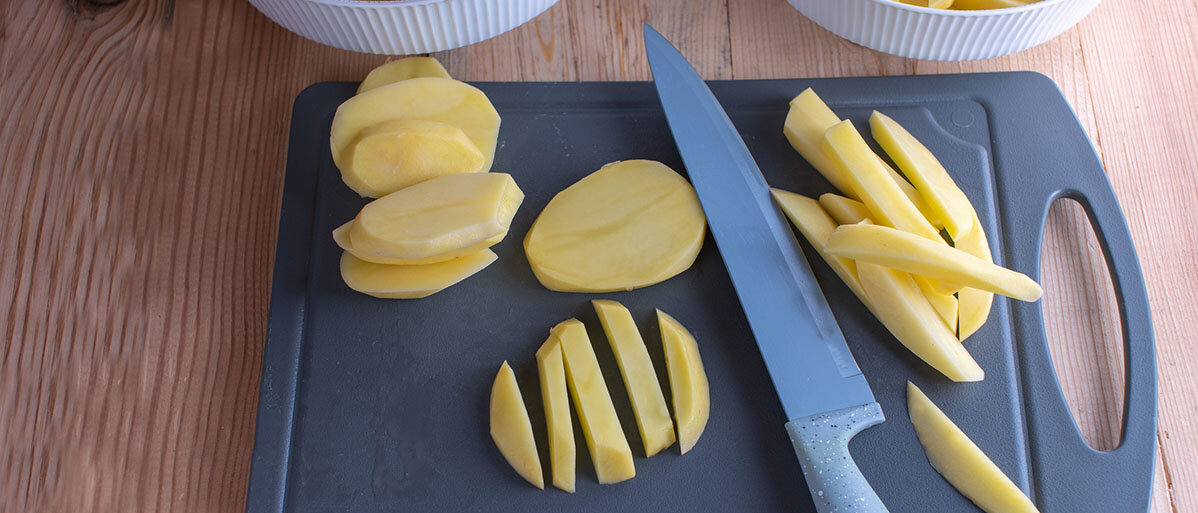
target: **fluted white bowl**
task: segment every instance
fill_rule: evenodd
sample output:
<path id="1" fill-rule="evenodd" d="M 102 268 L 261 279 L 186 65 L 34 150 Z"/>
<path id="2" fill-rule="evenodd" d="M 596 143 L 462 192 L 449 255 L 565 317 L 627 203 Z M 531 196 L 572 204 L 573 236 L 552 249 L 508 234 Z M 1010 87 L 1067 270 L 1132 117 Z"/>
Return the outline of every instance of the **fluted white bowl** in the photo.
<path id="1" fill-rule="evenodd" d="M 1019 7 L 978 11 L 961 11 L 926 8 L 901 3 L 891 0 L 788 0 L 791 5 L 820 26 L 853 42 L 878 51 L 911 58 L 942 61 L 959 61 L 991 58 L 1021 51 L 1048 41 L 1075 25 L 1098 5 L 1099 0 L 1044 0 Z"/>
<path id="2" fill-rule="evenodd" d="M 251 4 L 281 26 L 308 39 L 341 49 L 374 54 L 399 55 L 435 52 L 461 47 L 494 37 L 528 21 L 555 4 L 558 0 L 403 0 L 381 1 L 345 0 L 250 0 Z"/>

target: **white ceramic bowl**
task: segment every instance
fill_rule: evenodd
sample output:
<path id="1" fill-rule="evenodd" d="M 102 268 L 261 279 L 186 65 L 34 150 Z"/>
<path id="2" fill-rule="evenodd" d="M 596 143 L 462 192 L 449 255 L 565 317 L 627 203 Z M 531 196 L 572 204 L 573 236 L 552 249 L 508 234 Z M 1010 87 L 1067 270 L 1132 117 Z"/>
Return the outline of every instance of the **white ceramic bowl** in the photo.
<path id="1" fill-rule="evenodd" d="M 499 35 L 528 21 L 555 4 L 558 0 L 403 0 L 381 1 L 345 0 L 249 0 L 255 7 L 278 24 L 308 39 L 341 49 L 367 53 L 397 55 L 425 53 L 447 50 L 475 43 Z"/>
<path id="2" fill-rule="evenodd" d="M 853 42 L 878 51 L 911 58 L 944 61 L 958 61 L 991 58 L 1024 50 L 1050 40 L 1076 24 L 1096 7 L 1100 0 L 1045 0 L 1019 7 L 980 11 L 954 11 L 913 6 L 890 0 L 787 0 L 798 10 L 819 25 Z"/>

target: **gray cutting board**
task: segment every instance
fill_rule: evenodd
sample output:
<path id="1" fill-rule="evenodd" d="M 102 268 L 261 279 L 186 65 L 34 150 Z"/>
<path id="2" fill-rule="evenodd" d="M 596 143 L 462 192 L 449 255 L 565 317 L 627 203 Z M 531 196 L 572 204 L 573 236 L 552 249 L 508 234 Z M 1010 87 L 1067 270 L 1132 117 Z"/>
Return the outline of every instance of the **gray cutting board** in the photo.
<path id="1" fill-rule="evenodd" d="M 638 158 L 658 159 L 685 174 L 651 83 L 480 83 L 504 119 L 493 170 L 511 173 L 527 195 L 507 238 L 494 248 L 501 258 L 481 273 L 426 300 L 381 300 L 355 293 L 341 282 L 331 230 L 352 217 L 365 202 L 341 183 L 328 148 L 329 123 L 337 105 L 355 93 L 355 83 L 321 83 L 302 91 L 294 106 L 247 508 L 250 512 L 500 511 L 555 512 L 802 512 L 815 511 L 785 432 L 783 415 L 715 245 L 709 239 L 692 269 L 662 284 L 631 292 L 593 295 L 549 292 L 536 283 L 519 244 L 538 213 L 555 193 L 609 161 Z M 812 267 L 889 421 L 858 436 L 850 446 L 862 470 L 893 513 L 978 511 L 930 468 L 906 417 L 904 382 L 917 382 L 1046 513 L 1147 511 L 1151 489 L 1156 408 L 1152 333 L 1143 281 L 1125 224 L 1096 154 L 1052 81 L 1033 72 L 943 76 L 711 82 L 771 185 L 814 196 L 832 189 L 788 144 L 780 132 L 790 98 L 808 86 L 865 132 L 868 112 L 878 108 L 902 123 L 938 155 L 979 211 L 998 262 L 1037 277 L 1043 222 L 1052 199 L 1073 196 L 1085 206 L 1104 248 L 1120 302 L 1128 366 L 1124 442 L 1115 452 L 1095 452 L 1081 439 L 1053 376 L 1038 305 L 996 300 L 988 324 L 965 343 L 987 374 L 983 383 L 951 384 L 900 346 L 816 256 Z M 525 394 L 543 459 L 547 450 L 533 354 L 554 324 L 573 315 L 586 322 L 636 458 L 637 478 L 611 487 L 597 484 L 579 433 L 578 493 L 533 489 L 509 468 L 488 436 L 487 413 L 489 386 L 502 360 L 512 363 Z M 645 460 L 620 378 L 588 300 L 598 297 L 617 299 L 631 309 L 659 367 L 663 365 L 653 308 L 672 313 L 696 335 L 711 384 L 712 416 L 695 450 L 682 457 L 675 448 Z"/>

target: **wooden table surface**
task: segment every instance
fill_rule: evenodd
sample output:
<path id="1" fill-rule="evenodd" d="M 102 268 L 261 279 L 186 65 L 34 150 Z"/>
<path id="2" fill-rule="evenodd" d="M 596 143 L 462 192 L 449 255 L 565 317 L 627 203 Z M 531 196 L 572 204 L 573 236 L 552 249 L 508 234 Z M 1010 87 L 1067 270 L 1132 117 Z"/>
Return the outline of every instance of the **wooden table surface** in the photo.
<path id="1" fill-rule="evenodd" d="M 241 511 L 245 502 L 291 103 L 312 82 L 358 79 L 386 58 L 343 52 L 311 43 L 276 26 L 242 0 L 47 0 L 0 2 L 0 217 L 0 338 L 0 512 L 108 512 Z M 1133 233 L 1147 282 L 1155 324 L 1160 386 L 1155 512 L 1198 512 L 1197 348 L 1186 325 L 1198 318 L 1198 206 L 1198 109 L 1193 98 L 1198 91 L 1198 5 L 1194 1 L 1134 2 L 1108 0 L 1075 28 L 1045 45 L 1008 57 L 968 63 L 937 63 L 893 57 L 866 50 L 818 28 L 780 0 L 564 0 L 528 25 L 470 48 L 436 54 L 455 77 L 467 80 L 648 80 L 639 24 L 647 20 L 678 44 L 707 79 L 788 78 L 1014 70 L 1038 70 L 1058 82 L 1100 152 Z M 1045 305 L 1058 373 L 1086 438 L 1099 448 L 1117 445 L 1122 401 L 1121 352 L 1115 303 L 1093 235 L 1076 205 L 1063 204 L 1052 209 L 1044 251 Z"/>

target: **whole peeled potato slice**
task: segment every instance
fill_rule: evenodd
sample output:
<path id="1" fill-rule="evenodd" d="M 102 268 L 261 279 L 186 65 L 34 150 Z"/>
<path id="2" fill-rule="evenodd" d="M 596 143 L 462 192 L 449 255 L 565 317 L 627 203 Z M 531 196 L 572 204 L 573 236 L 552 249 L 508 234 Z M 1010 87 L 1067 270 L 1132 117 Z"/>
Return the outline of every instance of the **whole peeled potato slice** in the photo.
<path id="1" fill-rule="evenodd" d="M 468 84 L 447 78 L 427 77 L 409 79 L 368 90 L 349 99 L 338 107 L 331 128 L 330 145 L 335 164 L 341 169 L 345 168 L 348 148 L 361 136 L 364 130 L 380 123 L 401 119 L 427 120 L 443 123 L 460 128 L 486 158 L 482 170 L 489 170 L 494 155 L 500 122 L 498 113 L 482 91 Z"/>
<path id="2" fill-rule="evenodd" d="M 364 130 L 359 138 L 346 152 L 341 170 L 344 183 L 363 197 L 377 198 L 398 190 L 435 177 L 450 174 L 482 172 L 487 158 L 461 129 L 445 123 L 423 120 L 400 119 L 377 124 Z"/>
<path id="3" fill-rule="evenodd" d="M 705 234 L 706 221 L 694 190 L 684 178 L 662 163 L 645 160 L 630 160 L 608 164 L 557 194 L 545 207 L 526 236 L 524 244 L 526 255 L 538 280 L 549 290 L 572 292 L 608 292 L 634 289 L 655 284 L 677 275 L 692 265 L 701 247 Z"/>
<path id="4" fill-rule="evenodd" d="M 442 262 L 484 250 L 498 243 L 506 236 L 506 232 L 465 247 L 428 257 L 408 259 L 398 258 L 390 258 L 373 254 L 354 248 L 349 235 L 353 225 L 352 220 L 336 228 L 332 233 L 334 241 L 340 248 L 358 258 L 365 261 L 374 263 L 396 265 L 422 265 Z"/>
<path id="5" fill-rule="evenodd" d="M 510 175 L 501 173 L 477 173 L 448 175 L 425 181 L 375 200 L 363 207 L 349 229 L 349 241 L 355 252 L 394 259 L 426 259 L 490 243 L 489 239 L 506 233 L 513 217 L 524 196 Z"/>
<path id="6" fill-rule="evenodd" d="M 434 77 L 447 79 L 451 78 L 449 74 L 441 64 L 434 57 L 408 57 L 386 63 L 372 70 L 361 83 L 358 89 L 358 94 L 389 84 L 414 78 Z"/>
<path id="7" fill-rule="evenodd" d="M 411 299 L 427 297 L 457 283 L 487 267 L 497 259 L 497 255 L 492 251 L 485 249 L 476 253 L 443 262 L 423 265 L 392 265 L 367 262 L 357 258 L 348 252 L 342 254 L 340 268 L 343 281 L 352 289 L 371 296 L 387 299 Z"/>

